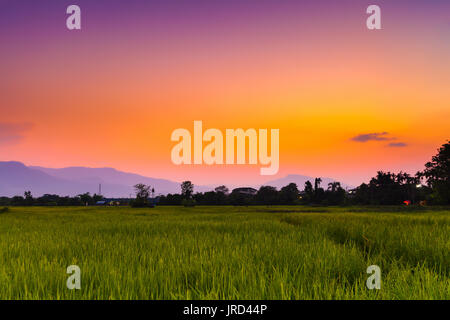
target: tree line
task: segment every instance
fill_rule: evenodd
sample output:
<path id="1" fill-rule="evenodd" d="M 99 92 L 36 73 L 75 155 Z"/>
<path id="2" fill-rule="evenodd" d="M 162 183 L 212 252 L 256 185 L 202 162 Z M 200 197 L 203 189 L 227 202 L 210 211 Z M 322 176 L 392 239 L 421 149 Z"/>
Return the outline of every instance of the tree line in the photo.
<path id="1" fill-rule="evenodd" d="M 189 181 L 184 181 L 181 185 L 181 192 L 177 194 L 171 194 L 154 197 L 155 190 L 149 186 L 142 184 L 135 185 L 136 199 L 116 199 L 115 203 L 127 204 L 136 207 L 145 207 L 157 205 L 182 205 L 186 206 L 203 205 L 294 205 L 298 204 L 313 205 L 386 205 L 413 204 L 429 204 L 450 205 L 450 145 L 449 141 L 438 149 L 438 153 L 426 164 L 424 170 L 413 175 L 403 172 L 395 173 L 379 171 L 368 183 L 363 183 L 353 190 L 345 190 L 339 182 L 333 182 L 323 187 L 321 178 L 316 178 L 312 181 L 307 181 L 301 191 L 295 183 L 291 183 L 278 190 L 271 186 L 261 186 L 258 191 L 250 188 L 238 188 L 231 191 L 225 186 L 218 186 L 214 191 L 194 193 L 194 185 Z M 46 194 L 42 197 L 34 198 L 30 191 L 25 191 L 24 196 L 6 197 L 0 197 L 0 206 L 26 206 L 39 205 L 72 206 L 93 205 L 105 199 L 101 195 L 86 193 L 73 197 Z"/>
<path id="2" fill-rule="evenodd" d="M 25 191 L 23 196 L 15 196 L 10 198 L 6 197 L 0 197 L 0 206 L 80 206 L 93 205 L 100 201 L 104 200 L 104 197 L 96 194 L 92 195 L 88 192 L 83 194 L 80 194 L 74 197 L 54 195 L 55 194 L 46 194 L 40 197 L 33 197 L 31 191 Z"/>
<path id="3" fill-rule="evenodd" d="M 405 203 L 410 204 L 417 204 L 421 201 L 432 198 L 433 190 L 426 186 L 414 184 L 415 179 L 404 179 L 410 175 L 403 173 L 395 174 L 387 172 L 378 172 L 377 176 L 371 179 L 370 184 L 364 184 L 353 190 L 344 190 L 339 182 L 329 183 L 325 188 L 321 186 L 321 178 L 316 178 L 313 183 L 308 180 L 301 191 L 295 183 L 290 183 L 279 190 L 271 186 L 262 186 L 253 193 L 243 192 L 240 187 L 231 192 L 224 186 L 218 187 L 214 191 L 193 193 L 190 197 L 184 193 L 159 196 L 158 205 L 183 205 L 188 206 L 199 205 L 320 205 L 396 205 Z M 433 204 L 445 204 L 437 201 L 429 201 Z M 183 183 L 190 183 L 189 180 Z"/>
<path id="4" fill-rule="evenodd" d="M 315 178 L 313 182 L 307 180 L 301 192 L 295 183 L 291 183 L 278 190 L 271 186 L 262 186 L 253 193 L 243 192 L 241 187 L 230 192 L 225 186 L 221 186 L 212 191 L 193 194 L 193 184 L 189 181 L 182 182 L 181 194 L 171 194 L 159 197 L 159 204 L 164 205 L 290 205 L 298 204 L 315 205 L 373 205 L 428 204 L 450 205 L 450 145 L 449 141 L 438 149 L 438 153 L 425 165 L 425 169 L 413 175 L 403 172 L 395 173 L 379 171 L 368 183 L 364 183 L 352 190 L 345 190 L 339 182 L 333 182 L 322 188 L 322 178 Z"/>

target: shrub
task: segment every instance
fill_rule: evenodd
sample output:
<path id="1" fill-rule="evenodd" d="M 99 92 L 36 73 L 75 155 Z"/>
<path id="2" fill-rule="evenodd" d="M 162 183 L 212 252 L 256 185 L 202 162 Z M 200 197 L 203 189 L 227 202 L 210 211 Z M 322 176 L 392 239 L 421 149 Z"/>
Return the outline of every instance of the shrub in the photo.
<path id="1" fill-rule="evenodd" d="M 196 201 L 192 199 L 183 199 L 181 203 L 183 206 L 188 207 L 194 207 L 196 205 Z"/>
<path id="2" fill-rule="evenodd" d="M 154 208 L 156 204 L 152 203 L 141 201 L 138 199 L 135 200 L 131 200 L 130 202 L 130 206 L 133 208 Z"/>
<path id="3" fill-rule="evenodd" d="M 0 209 L 0 213 L 4 213 L 9 212 L 9 208 L 8 207 L 4 207 Z"/>

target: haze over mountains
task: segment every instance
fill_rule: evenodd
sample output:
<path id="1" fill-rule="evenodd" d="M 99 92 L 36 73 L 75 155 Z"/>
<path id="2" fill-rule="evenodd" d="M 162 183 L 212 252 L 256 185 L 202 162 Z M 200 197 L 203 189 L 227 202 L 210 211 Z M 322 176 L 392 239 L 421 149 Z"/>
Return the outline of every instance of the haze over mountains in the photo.
<path id="1" fill-rule="evenodd" d="M 142 183 L 153 186 L 156 194 L 180 193 L 180 183 L 170 180 L 147 177 L 141 175 L 119 171 L 113 168 L 104 168 L 70 167 L 58 169 L 33 166 L 25 166 L 22 162 L 11 161 L 9 162 L 0 162 L 0 196 L 8 196 L 23 195 L 24 191 L 30 190 L 34 196 L 40 196 L 44 194 L 57 194 L 63 196 L 74 196 L 85 192 L 98 193 L 100 183 L 102 187 L 102 195 L 109 197 L 127 197 L 134 195 L 133 184 Z M 304 184 L 307 180 L 314 181 L 312 177 L 297 175 L 289 175 L 283 178 L 270 181 L 264 184 L 280 188 L 292 182 L 297 183 L 299 190 L 303 188 Z M 203 192 L 213 190 L 215 186 L 203 186 L 195 185 L 195 192 Z M 322 178 L 322 186 L 326 187 L 328 183 L 334 181 L 332 178 Z M 257 188 L 260 186 L 252 186 Z"/>

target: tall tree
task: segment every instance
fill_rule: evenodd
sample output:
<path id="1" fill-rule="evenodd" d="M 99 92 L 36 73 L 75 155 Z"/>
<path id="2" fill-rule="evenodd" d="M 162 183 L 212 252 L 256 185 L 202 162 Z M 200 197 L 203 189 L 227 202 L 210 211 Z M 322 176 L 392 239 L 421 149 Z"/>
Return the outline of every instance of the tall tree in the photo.
<path id="1" fill-rule="evenodd" d="M 280 200 L 281 200 L 283 204 L 292 204 L 298 200 L 299 195 L 299 191 L 297 186 L 295 183 L 291 183 L 286 186 L 282 187 L 280 191 Z"/>
<path id="2" fill-rule="evenodd" d="M 150 186 L 144 185 L 146 184 L 139 183 L 134 186 L 136 194 L 136 202 L 144 204 L 146 204 L 150 195 Z"/>
<path id="3" fill-rule="evenodd" d="M 425 164 L 425 169 L 423 173 L 426 179 L 428 184 L 433 190 L 433 198 L 436 202 L 450 204 L 450 140 L 444 144 L 438 149 L 438 153 L 434 156 L 433 156 L 431 161 Z"/>
<path id="4" fill-rule="evenodd" d="M 222 193 L 226 195 L 229 194 L 229 189 L 224 185 L 221 186 L 215 188 L 215 190 L 216 193 Z"/>
<path id="5" fill-rule="evenodd" d="M 192 197 L 194 190 L 194 186 L 191 181 L 183 181 L 181 184 L 181 191 L 182 195 L 185 199 L 189 199 Z"/>
<path id="6" fill-rule="evenodd" d="M 322 181 L 322 179 L 320 178 L 315 178 L 314 191 L 317 192 L 320 187 L 320 185 Z"/>
<path id="7" fill-rule="evenodd" d="M 306 194 L 311 195 L 313 194 L 313 188 L 312 184 L 309 180 L 305 182 L 304 191 Z"/>
<path id="8" fill-rule="evenodd" d="M 25 191 L 24 194 L 24 204 L 28 206 L 34 205 L 33 204 L 34 200 L 32 195 L 31 192 L 32 191 Z"/>
<path id="9" fill-rule="evenodd" d="M 328 185 L 328 190 L 332 192 L 335 192 L 341 188 L 341 186 L 340 182 L 330 182 Z"/>
<path id="10" fill-rule="evenodd" d="M 272 205 L 277 204 L 278 202 L 278 192 L 275 187 L 269 186 L 261 186 L 257 193 L 256 198 L 256 199 L 259 204 Z"/>
<path id="11" fill-rule="evenodd" d="M 78 197 L 79 197 L 81 202 L 85 205 L 88 205 L 93 203 L 93 200 L 89 192 L 87 192 L 83 194 L 79 194 Z"/>

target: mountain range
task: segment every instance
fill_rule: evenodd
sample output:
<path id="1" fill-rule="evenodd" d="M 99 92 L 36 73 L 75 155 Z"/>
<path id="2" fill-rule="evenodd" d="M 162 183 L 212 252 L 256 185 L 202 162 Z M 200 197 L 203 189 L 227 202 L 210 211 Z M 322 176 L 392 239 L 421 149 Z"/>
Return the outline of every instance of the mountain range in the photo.
<path id="1" fill-rule="evenodd" d="M 53 194 L 74 196 L 82 193 L 89 192 L 92 194 L 99 193 L 99 186 L 101 183 L 102 195 L 109 197 L 128 197 L 134 193 L 133 184 L 142 183 L 155 187 L 156 194 L 180 193 L 180 183 L 170 180 L 153 178 L 131 173 L 121 171 L 111 168 L 70 167 L 57 169 L 34 166 L 27 166 L 20 162 L 14 161 L 8 162 L 0 162 L 0 196 L 8 196 L 23 195 L 24 191 L 31 191 L 34 196 L 40 196 L 44 194 Z M 269 185 L 280 188 L 292 182 L 297 183 L 299 190 L 303 188 L 304 184 L 307 180 L 314 181 L 314 178 L 300 175 L 289 175 L 280 179 L 269 181 L 262 185 Z M 195 191 L 202 192 L 213 190 L 214 186 L 207 186 L 195 185 Z M 330 178 L 322 178 L 322 186 L 326 187 L 329 182 L 336 181 Z M 346 184 L 342 187 L 348 187 Z M 252 186 L 257 188 L 260 186 Z"/>

